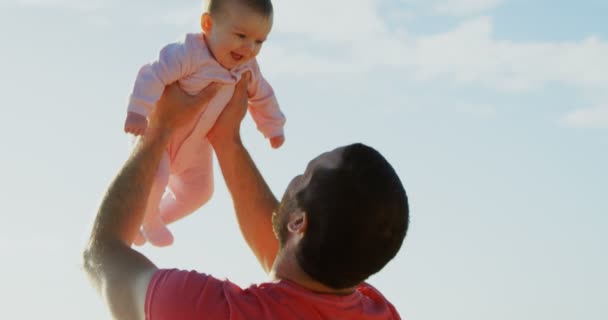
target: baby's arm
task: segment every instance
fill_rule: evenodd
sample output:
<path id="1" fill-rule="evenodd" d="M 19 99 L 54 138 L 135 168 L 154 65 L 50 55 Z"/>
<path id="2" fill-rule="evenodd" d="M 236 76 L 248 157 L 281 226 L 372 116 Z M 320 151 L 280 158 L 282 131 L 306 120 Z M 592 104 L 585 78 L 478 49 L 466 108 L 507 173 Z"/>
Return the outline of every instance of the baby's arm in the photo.
<path id="1" fill-rule="evenodd" d="M 146 116 L 151 112 L 164 90 L 165 86 L 174 82 L 192 73 L 194 62 L 193 60 L 195 47 L 189 43 L 189 38 L 182 42 L 172 43 L 164 47 L 160 52 L 158 59 L 141 67 L 138 73 L 130 99 L 128 109 L 128 113 L 125 122 L 125 132 L 140 135 L 144 133 L 147 126 Z"/>
<path id="2" fill-rule="evenodd" d="M 125 121 L 124 130 L 126 133 L 130 133 L 137 136 L 143 135 L 147 127 L 147 118 L 144 116 L 134 112 L 128 111 L 127 117 Z"/>
<path id="3" fill-rule="evenodd" d="M 276 149 L 282 146 L 285 140 L 285 138 L 284 134 L 281 135 L 272 137 L 269 139 L 271 144 L 272 148 Z"/>
<path id="4" fill-rule="evenodd" d="M 262 132 L 265 137 L 269 138 L 272 148 L 279 148 L 285 141 L 284 129 L 283 129 L 286 119 L 280 108 L 273 90 L 269 83 L 262 76 L 256 63 L 254 63 L 254 68 L 248 90 L 249 96 L 249 111 L 257 126 L 258 130 Z"/>

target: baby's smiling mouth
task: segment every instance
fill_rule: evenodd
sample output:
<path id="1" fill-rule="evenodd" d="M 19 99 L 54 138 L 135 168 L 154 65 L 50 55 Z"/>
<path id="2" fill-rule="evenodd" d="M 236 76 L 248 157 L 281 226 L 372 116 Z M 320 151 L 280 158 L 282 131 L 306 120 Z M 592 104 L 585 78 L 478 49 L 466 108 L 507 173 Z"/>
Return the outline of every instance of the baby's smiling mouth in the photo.
<path id="1" fill-rule="evenodd" d="M 239 61 L 243 58 L 243 55 L 237 54 L 238 53 L 231 52 L 231 55 L 234 60 Z"/>

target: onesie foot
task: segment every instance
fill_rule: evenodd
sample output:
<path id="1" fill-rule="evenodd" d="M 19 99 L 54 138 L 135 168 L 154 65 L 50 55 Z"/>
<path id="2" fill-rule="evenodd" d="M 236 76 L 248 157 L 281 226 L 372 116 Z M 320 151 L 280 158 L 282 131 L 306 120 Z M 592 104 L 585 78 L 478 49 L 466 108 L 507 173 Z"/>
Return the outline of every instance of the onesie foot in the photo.
<path id="1" fill-rule="evenodd" d="M 167 227 L 163 225 L 162 225 L 151 228 L 144 226 L 143 233 L 147 241 L 151 244 L 155 246 L 160 247 L 168 246 L 172 244 L 174 240 L 173 236 Z"/>
<path id="2" fill-rule="evenodd" d="M 137 246 L 143 246 L 146 242 L 146 240 L 141 230 L 139 230 L 134 240 L 133 244 L 134 244 Z"/>

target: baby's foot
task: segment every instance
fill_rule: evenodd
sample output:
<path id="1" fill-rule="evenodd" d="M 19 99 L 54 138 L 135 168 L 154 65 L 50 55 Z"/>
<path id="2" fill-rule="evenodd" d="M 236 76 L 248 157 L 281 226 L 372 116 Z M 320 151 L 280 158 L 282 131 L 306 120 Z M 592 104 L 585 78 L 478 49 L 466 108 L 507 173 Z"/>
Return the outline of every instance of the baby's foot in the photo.
<path id="1" fill-rule="evenodd" d="M 174 240 L 173 236 L 167 227 L 159 219 L 154 223 L 150 224 L 150 223 L 143 225 L 143 234 L 146 240 L 155 246 L 160 247 L 168 246 L 172 244 Z"/>
<path id="2" fill-rule="evenodd" d="M 142 232 L 142 230 L 139 230 L 134 240 L 133 244 L 134 244 L 137 246 L 143 246 L 146 242 L 146 240 Z"/>

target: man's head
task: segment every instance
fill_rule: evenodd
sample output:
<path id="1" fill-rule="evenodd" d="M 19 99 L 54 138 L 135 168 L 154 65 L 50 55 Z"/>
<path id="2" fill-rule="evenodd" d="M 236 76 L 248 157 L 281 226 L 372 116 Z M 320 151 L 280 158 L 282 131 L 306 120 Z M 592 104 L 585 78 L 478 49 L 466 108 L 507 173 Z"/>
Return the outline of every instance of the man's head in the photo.
<path id="1" fill-rule="evenodd" d="M 361 144 L 353 144 L 324 154 L 311 161 L 304 174 L 295 178 L 290 184 L 286 191 L 277 214 L 273 218 L 273 225 L 282 248 L 296 229 L 302 231 L 295 253 L 298 264 L 310 277 L 327 286 L 336 289 L 342 289 L 355 286 L 383 268 L 398 253 L 406 234 L 409 222 L 409 210 L 407 196 L 399 178 L 389 163 L 376 150 Z M 300 219 L 294 219 L 297 215 Z"/>
<path id="2" fill-rule="evenodd" d="M 270 0 L 210 0 L 206 11 L 201 18 L 201 25 L 212 53 L 217 61 L 226 69 L 232 69 L 249 61 L 257 56 L 272 27 L 273 17 L 273 8 Z"/>

